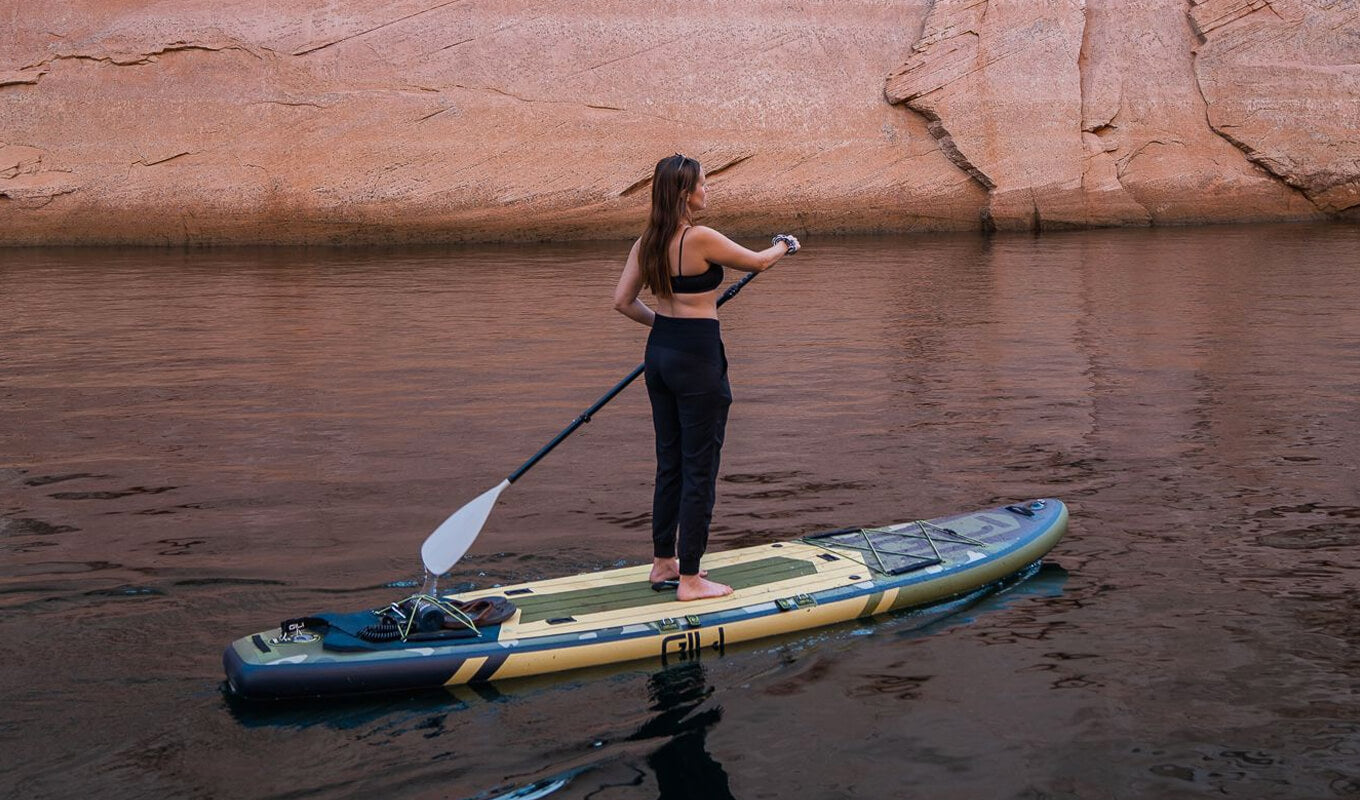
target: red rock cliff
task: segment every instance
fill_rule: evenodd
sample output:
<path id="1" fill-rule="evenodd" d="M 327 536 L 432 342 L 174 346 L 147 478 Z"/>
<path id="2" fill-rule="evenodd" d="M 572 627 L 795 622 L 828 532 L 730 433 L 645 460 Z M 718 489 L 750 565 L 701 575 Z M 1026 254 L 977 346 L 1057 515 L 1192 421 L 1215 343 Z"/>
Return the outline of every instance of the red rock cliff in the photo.
<path id="1" fill-rule="evenodd" d="M 1360 202 L 1360 4 L 1353 0 L 887 0 L 530 3 L 510 0 L 245 0 L 241 2 L 90 0 L 35 4 L 7 0 L 0 53 L 0 243 L 366 242 L 609 237 L 631 235 L 643 219 L 651 163 L 675 150 L 701 158 L 711 176 L 711 221 L 739 232 L 837 232 L 1135 225 L 1354 216 Z"/>

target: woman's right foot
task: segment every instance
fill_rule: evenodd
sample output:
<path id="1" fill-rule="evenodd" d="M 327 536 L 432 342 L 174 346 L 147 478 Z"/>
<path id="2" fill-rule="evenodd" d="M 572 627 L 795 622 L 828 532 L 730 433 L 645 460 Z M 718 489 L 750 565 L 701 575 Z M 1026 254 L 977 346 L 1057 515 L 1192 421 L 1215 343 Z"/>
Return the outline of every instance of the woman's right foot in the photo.
<path id="1" fill-rule="evenodd" d="M 677 592 L 677 599 L 681 601 L 688 601 L 726 596 L 732 593 L 733 589 L 729 586 L 711 581 L 699 575 L 681 575 Z"/>
<path id="2" fill-rule="evenodd" d="M 649 582 L 655 584 L 665 581 L 677 581 L 681 576 L 678 559 L 674 557 L 668 558 L 654 558 L 653 566 L 649 576 Z M 700 570 L 699 576 L 705 578 L 708 574 L 707 570 Z"/>

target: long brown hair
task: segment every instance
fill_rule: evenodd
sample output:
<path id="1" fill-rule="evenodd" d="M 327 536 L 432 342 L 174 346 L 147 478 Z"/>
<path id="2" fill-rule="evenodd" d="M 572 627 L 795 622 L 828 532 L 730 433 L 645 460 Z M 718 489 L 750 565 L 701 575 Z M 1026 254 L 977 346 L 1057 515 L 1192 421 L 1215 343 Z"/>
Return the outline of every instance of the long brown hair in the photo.
<path id="1" fill-rule="evenodd" d="M 676 232 L 685 216 L 688 196 L 697 186 L 701 171 L 699 161 L 676 153 L 657 162 L 653 178 L 650 218 L 641 239 L 639 251 L 639 262 L 644 283 L 654 296 L 663 298 L 672 296 L 671 282 L 667 262 L 667 251 L 670 238 Z"/>

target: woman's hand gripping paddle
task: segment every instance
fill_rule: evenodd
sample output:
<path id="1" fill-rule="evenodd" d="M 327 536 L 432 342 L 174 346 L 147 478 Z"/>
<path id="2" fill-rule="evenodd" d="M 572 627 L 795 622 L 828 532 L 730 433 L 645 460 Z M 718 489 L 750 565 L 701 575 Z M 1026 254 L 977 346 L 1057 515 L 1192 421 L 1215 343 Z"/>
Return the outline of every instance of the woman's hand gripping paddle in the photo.
<path id="1" fill-rule="evenodd" d="M 644 366 L 640 365 L 576 418 L 551 441 L 498 485 L 479 496 L 455 512 L 431 533 L 422 545 L 421 554 L 425 569 L 431 575 L 437 577 L 449 571 L 469 549 L 483 528 L 500 494 L 578 428 L 616 396 L 644 371 Z M 732 298 L 759 273 L 751 272 L 730 287 L 717 301 L 719 306 Z"/>

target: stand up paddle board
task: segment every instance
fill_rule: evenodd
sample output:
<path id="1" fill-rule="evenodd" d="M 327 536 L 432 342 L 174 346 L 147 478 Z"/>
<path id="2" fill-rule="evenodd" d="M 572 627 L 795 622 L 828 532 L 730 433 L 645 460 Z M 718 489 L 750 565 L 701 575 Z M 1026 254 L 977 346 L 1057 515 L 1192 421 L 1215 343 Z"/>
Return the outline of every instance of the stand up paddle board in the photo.
<path id="1" fill-rule="evenodd" d="M 223 653 L 229 690 L 244 698 L 286 698 L 418 689 L 505 679 L 641 659 L 677 660 L 722 651 L 727 645 L 945 601 L 996 583 L 1036 563 L 1066 533 L 1068 511 L 1061 501 L 1049 499 L 962 514 L 870 528 L 848 528 L 781 542 L 712 553 L 703 560 L 711 579 L 734 587 L 730 596 L 686 602 L 677 601 L 673 584 L 649 584 L 650 564 L 459 594 L 413 597 L 385 608 L 287 619 L 279 627 L 235 640 Z"/>

